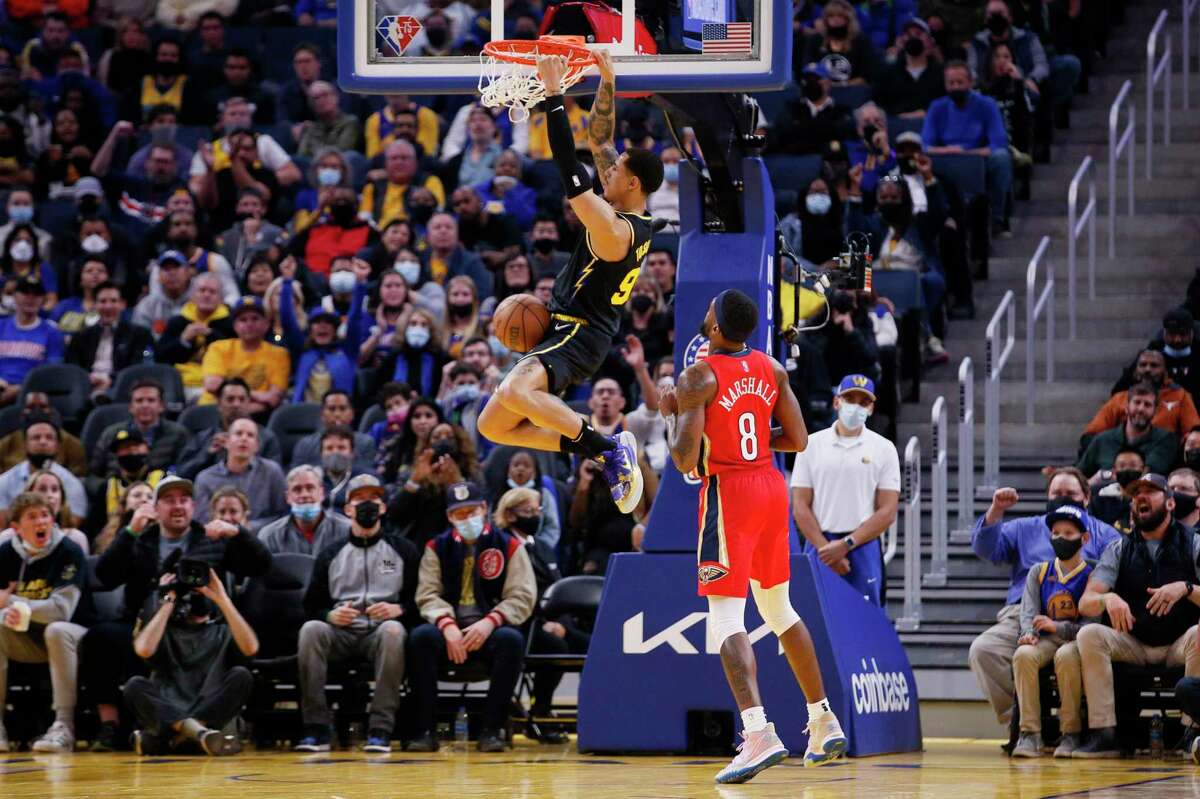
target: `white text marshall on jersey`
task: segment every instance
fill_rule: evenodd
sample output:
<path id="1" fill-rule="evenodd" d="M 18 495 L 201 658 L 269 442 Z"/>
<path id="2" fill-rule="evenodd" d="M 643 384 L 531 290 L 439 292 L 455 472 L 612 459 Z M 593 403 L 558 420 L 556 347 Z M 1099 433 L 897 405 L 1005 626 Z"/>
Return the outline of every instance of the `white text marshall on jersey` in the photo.
<path id="1" fill-rule="evenodd" d="M 731 411 L 733 406 L 741 397 L 749 395 L 758 397 L 768 405 L 773 404 L 776 398 L 777 390 L 775 386 L 756 377 L 747 376 L 739 379 L 732 383 L 722 397 L 718 400 L 718 404 L 727 412 Z"/>

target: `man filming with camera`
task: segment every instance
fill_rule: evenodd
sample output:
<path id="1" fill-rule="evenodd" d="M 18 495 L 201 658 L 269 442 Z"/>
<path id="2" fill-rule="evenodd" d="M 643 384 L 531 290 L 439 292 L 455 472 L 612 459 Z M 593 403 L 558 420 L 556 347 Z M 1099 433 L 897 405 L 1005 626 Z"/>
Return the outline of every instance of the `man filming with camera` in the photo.
<path id="1" fill-rule="evenodd" d="M 253 676 L 239 661 L 253 656 L 258 650 L 257 636 L 235 607 L 216 572 L 205 561 L 172 556 L 159 580 L 159 606 L 137 635 L 133 650 L 152 667 L 151 677 L 132 677 L 123 688 L 124 699 L 137 717 L 140 727 L 134 734 L 135 748 L 139 755 L 152 755 L 192 743 L 211 756 L 232 755 L 242 750 L 237 735 L 221 731 L 236 717 L 253 689 Z"/>
<path id="2" fill-rule="evenodd" d="M 119 748 L 118 688 L 130 675 L 143 673 L 144 665 L 133 656 L 134 621 L 156 589 L 165 565 L 176 551 L 184 557 L 205 562 L 222 576 L 228 572 L 239 577 L 263 576 L 270 568 L 271 554 L 254 535 L 243 527 L 215 519 L 204 525 L 194 521 L 195 506 L 192 481 L 170 475 L 157 484 L 153 501 L 136 509 L 128 526 L 121 530 L 96 564 L 95 575 L 106 590 L 124 585 L 124 619 L 92 626 L 83 640 L 83 659 L 90 689 L 97 698 L 102 729 L 99 735 L 103 749 Z"/>

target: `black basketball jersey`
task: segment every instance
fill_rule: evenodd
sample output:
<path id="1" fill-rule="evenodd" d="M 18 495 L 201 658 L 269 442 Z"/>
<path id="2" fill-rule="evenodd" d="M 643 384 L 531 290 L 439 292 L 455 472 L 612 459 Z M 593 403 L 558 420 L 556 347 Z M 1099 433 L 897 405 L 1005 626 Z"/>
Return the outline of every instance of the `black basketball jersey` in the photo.
<path id="1" fill-rule="evenodd" d="M 618 331 L 621 310 L 629 300 L 643 260 L 649 250 L 652 236 L 651 217 L 625 212 L 615 212 L 629 224 L 632 233 L 630 247 L 625 257 L 619 261 L 605 261 L 594 255 L 590 245 L 590 234 L 586 233 L 580 238 L 570 259 L 556 277 L 550 309 L 552 313 L 576 317 L 584 320 L 593 328 L 614 337 Z"/>

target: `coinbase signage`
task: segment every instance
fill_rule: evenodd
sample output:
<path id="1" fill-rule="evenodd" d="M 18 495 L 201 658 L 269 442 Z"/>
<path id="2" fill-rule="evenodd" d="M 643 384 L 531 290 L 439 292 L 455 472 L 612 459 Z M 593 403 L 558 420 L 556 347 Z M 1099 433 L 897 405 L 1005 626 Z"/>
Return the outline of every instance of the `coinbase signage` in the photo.
<path id="1" fill-rule="evenodd" d="M 634 553 L 615 556 L 610 563 L 603 600 L 580 686 L 579 745 L 580 751 L 685 751 L 687 744 L 686 718 L 688 710 L 737 710 L 724 678 L 718 648 L 708 628 L 706 601 L 695 595 L 696 567 L 695 555 Z M 850 754 L 858 756 L 921 749 L 921 735 L 916 688 L 909 662 L 890 623 L 880 609 L 871 605 L 810 554 L 792 556 L 791 601 L 811 631 L 827 693 L 850 741 Z M 760 687 L 768 714 L 786 745 L 795 754 L 802 753 L 808 743 L 803 697 L 777 640 L 749 602 L 746 625 L 757 657 Z"/>

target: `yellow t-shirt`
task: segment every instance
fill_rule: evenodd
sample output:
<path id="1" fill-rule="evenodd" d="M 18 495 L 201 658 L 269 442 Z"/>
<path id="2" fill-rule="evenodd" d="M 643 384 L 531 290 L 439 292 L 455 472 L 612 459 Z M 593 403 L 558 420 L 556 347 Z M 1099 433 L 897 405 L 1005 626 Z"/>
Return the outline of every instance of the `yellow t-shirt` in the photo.
<path id="1" fill-rule="evenodd" d="M 397 139 L 393 128 L 394 116 L 390 108 L 386 107 L 368 117 L 365 128 L 366 154 L 369 159 L 379 154 Z M 440 124 L 437 114 L 427 107 L 417 106 L 417 127 L 416 140 L 426 155 L 432 157 L 437 155 L 440 142 Z M 380 130 L 387 130 L 382 136 Z"/>
<path id="2" fill-rule="evenodd" d="M 214 375 L 224 378 L 237 377 L 244 379 L 252 391 L 263 391 L 277 388 L 286 392 L 290 375 L 291 363 L 288 351 L 284 348 L 264 342 L 254 351 L 248 352 L 243 348 L 239 339 L 233 338 L 210 343 L 206 351 L 201 366 L 203 377 Z M 216 397 L 207 391 L 200 400 L 200 404 L 211 404 L 216 402 Z"/>
<path id="3" fill-rule="evenodd" d="M 374 218 L 377 228 L 382 230 L 394 219 L 407 220 L 407 211 L 405 205 L 405 198 L 409 186 L 393 184 L 389 182 L 386 186 L 385 194 L 378 218 L 375 218 L 375 183 L 369 183 L 364 187 L 360 204 L 360 212 Z M 433 195 L 439 208 L 445 208 L 445 191 L 442 183 L 437 176 L 432 175 L 425 178 L 423 184 Z"/>

